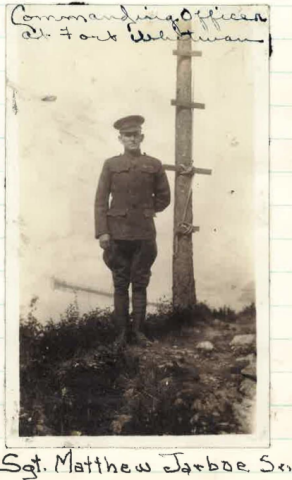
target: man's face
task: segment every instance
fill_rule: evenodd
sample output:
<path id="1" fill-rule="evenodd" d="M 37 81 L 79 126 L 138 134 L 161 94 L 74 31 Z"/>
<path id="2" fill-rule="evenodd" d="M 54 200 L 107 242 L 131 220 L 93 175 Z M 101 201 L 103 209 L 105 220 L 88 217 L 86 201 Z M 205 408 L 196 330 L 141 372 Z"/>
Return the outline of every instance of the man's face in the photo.
<path id="1" fill-rule="evenodd" d="M 122 143 L 125 149 L 125 151 L 134 151 L 139 150 L 141 144 L 144 138 L 144 135 L 140 133 L 142 132 L 136 131 L 132 132 L 128 132 L 120 133 L 119 139 L 121 143 Z"/>

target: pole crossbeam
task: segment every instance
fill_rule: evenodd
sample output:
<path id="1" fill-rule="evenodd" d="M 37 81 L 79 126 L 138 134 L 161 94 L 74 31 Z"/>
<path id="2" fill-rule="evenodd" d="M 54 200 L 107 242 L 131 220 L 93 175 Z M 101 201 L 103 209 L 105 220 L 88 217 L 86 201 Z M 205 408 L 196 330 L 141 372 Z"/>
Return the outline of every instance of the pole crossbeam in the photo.
<path id="1" fill-rule="evenodd" d="M 172 171 L 176 172 L 180 175 L 190 175 L 197 174 L 210 175 L 212 174 L 212 170 L 203 168 L 191 167 L 191 171 L 184 172 L 185 168 L 183 164 L 179 166 L 175 165 L 167 164 L 163 164 L 163 166 L 164 170 L 168 171 Z"/>
<path id="2" fill-rule="evenodd" d="M 200 231 L 200 227 L 199 226 L 195 226 L 186 222 L 183 222 L 179 224 L 177 228 L 177 235 L 189 235 Z"/>
<path id="3" fill-rule="evenodd" d="M 181 57 L 200 57 L 202 56 L 202 52 L 200 51 L 186 51 L 182 52 L 178 50 L 173 50 L 173 55 L 175 55 Z"/>
<path id="4" fill-rule="evenodd" d="M 176 100 L 171 100 L 171 105 L 179 108 L 192 109 L 205 109 L 205 104 L 196 102 L 188 102 Z"/>
<path id="5" fill-rule="evenodd" d="M 199 168 L 194 167 L 195 173 L 196 174 L 210 175 L 212 174 L 212 170 L 211 169 Z"/>

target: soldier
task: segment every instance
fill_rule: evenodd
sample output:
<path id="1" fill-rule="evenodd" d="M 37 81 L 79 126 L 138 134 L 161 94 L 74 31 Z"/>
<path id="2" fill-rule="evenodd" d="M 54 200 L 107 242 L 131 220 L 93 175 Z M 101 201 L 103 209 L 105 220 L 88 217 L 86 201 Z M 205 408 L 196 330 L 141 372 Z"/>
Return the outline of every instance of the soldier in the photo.
<path id="1" fill-rule="evenodd" d="M 125 344 L 129 325 L 129 285 L 132 284 L 132 309 L 133 319 L 132 332 L 134 341 L 144 346 L 148 343 L 141 330 L 145 319 L 147 298 L 146 291 L 150 278 L 152 265 L 157 255 L 156 234 L 154 219 L 155 214 L 164 210 L 170 204 L 170 191 L 168 181 L 161 162 L 157 159 L 141 153 L 140 146 L 144 138 L 141 127 L 145 119 L 137 114 L 120 119 L 113 124 L 120 134 L 119 139 L 124 148 L 124 153 L 106 160 L 100 177 L 95 200 L 95 231 L 101 247 L 104 251 L 103 258 L 107 266 L 112 272 L 114 287 L 114 316 L 119 332 L 116 342 L 118 348 Z"/>

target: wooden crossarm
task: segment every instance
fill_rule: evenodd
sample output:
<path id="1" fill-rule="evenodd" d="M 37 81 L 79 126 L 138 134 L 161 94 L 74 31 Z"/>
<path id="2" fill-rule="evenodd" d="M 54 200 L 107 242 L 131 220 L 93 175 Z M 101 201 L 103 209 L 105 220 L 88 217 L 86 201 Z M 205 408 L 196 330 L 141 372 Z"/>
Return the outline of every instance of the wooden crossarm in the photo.
<path id="1" fill-rule="evenodd" d="M 212 170 L 210 169 L 200 168 L 196 168 L 195 166 L 195 174 L 199 174 L 210 175 L 212 174 Z"/>
<path id="2" fill-rule="evenodd" d="M 195 226 L 191 224 L 184 222 L 178 225 L 176 232 L 177 235 L 189 235 L 200 231 L 200 227 L 199 226 Z"/>
<path id="3" fill-rule="evenodd" d="M 192 109 L 205 109 L 205 104 L 201 103 L 193 102 L 184 102 L 176 100 L 171 100 L 171 105 L 174 106 L 181 108 Z"/>
<path id="4" fill-rule="evenodd" d="M 178 169 L 176 165 L 170 165 L 166 163 L 163 163 L 162 165 L 164 169 L 165 170 L 169 170 L 171 172 L 176 172 Z"/>
<path id="5" fill-rule="evenodd" d="M 163 166 L 164 170 L 169 171 L 181 172 L 181 167 L 179 166 L 167 164 L 163 164 Z M 212 170 L 211 169 L 199 168 L 194 167 L 194 173 L 197 174 L 211 175 L 212 174 Z"/>
<path id="6" fill-rule="evenodd" d="M 169 171 L 177 171 L 178 169 L 178 167 L 176 165 L 164 164 L 163 165 L 164 170 Z"/>
<path id="7" fill-rule="evenodd" d="M 173 50 L 173 55 L 175 55 L 183 57 L 200 57 L 202 56 L 202 52 L 200 51 L 183 51 Z"/>

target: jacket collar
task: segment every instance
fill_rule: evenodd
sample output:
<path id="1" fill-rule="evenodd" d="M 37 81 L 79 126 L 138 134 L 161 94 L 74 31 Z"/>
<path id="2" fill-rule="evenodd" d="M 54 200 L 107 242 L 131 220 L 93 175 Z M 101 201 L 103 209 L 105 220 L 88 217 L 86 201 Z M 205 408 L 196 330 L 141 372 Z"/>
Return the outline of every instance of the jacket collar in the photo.
<path id="1" fill-rule="evenodd" d="M 140 149 L 132 152 L 126 152 L 125 151 L 124 156 L 130 159 L 135 158 L 137 158 L 141 156 L 142 154 L 141 155 L 141 151 Z"/>

